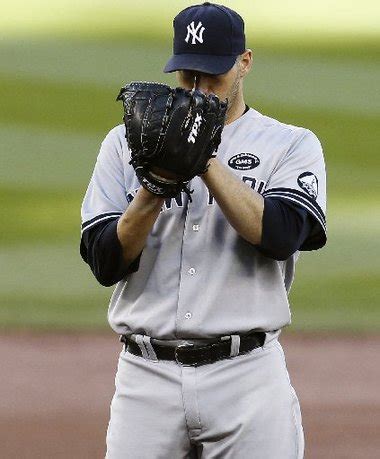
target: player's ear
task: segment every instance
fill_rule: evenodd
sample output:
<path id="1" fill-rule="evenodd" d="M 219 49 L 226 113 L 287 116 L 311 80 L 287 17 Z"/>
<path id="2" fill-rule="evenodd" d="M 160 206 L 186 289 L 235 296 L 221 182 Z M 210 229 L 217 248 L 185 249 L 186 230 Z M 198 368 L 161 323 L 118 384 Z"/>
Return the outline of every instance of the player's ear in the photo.
<path id="1" fill-rule="evenodd" d="M 243 78 L 248 74 L 251 69 L 253 62 L 253 54 L 251 49 L 246 49 L 244 53 L 242 53 L 239 57 L 238 66 L 239 64 L 239 72 L 241 77 Z"/>

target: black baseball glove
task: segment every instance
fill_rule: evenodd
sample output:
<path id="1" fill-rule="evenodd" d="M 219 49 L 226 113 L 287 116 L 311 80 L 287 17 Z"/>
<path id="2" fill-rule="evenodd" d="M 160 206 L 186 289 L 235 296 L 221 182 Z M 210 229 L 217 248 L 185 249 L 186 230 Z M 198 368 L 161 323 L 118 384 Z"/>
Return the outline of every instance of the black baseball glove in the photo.
<path id="1" fill-rule="evenodd" d="M 206 95 L 198 90 L 185 90 L 181 88 L 172 88 L 164 84 L 144 82 L 132 82 L 121 89 L 117 99 L 123 101 L 124 111 L 124 121 L 126 128 L 126 137 L 131 154 L 131 163 L 142 186 L 154 194 L 164 197 L 175 197 L 183 190 L 190 194 L 188 183 L 195 176 L 206 172 L 209 159 L 213 156 L 219 145 L 227 107 L 227 102 L 221 102 L 216 95 Z"/>

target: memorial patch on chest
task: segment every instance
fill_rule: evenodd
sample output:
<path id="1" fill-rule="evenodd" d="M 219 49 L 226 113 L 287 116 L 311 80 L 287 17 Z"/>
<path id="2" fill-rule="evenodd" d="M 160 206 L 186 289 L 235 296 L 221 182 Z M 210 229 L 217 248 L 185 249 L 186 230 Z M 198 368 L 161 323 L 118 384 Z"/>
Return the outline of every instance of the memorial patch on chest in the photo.
<path id="1" fill-rule="evenodd" d="M 311 198 L 316 199 L 318 195 L 318 180 L 316 176 L 312 173 L 310 172 L 305 172 L 298 176 L 297 182 L 298 184 Z"/>
<path id="2" fill-rule="evenodd" d="M 240 153 L 236 155 L 235 155 L 229 159 L 228 163 L 229 167 L 230 167 L 236 170 L 250 170 L 255 168 L 260 165 L 260 161 L 258 157 L 251 153 Z"/>

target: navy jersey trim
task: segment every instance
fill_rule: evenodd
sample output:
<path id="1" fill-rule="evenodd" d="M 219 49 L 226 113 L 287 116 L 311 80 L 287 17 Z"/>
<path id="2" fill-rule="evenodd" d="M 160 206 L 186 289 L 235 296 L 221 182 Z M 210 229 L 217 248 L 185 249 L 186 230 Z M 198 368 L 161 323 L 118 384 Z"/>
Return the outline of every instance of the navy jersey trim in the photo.
<path id="1" fill-rule="evenodd" d="M 122 214 L 122 212 L 107 212 L 109 213 L 104 213 L 97 216 L 83 223 L 81 227 L 82 229 L 82 233 L 100 222 L 105 221 L 109 219 L 119 218 Z"/>
<path id="2" fill-rule="evenodd" d="M 263 194 L 264 197 L 271 197 L 282 198 L 286 200 L 299 204 L 311 213 L 321 225 L 325 232 L 327 231 L 326 226 L 326 219 L 323 211 L 316 201 L 311 198 L 306 193 L 302 193 L 297 190 L 286 188 L 271 188 L 273 189 L 266 190 Z"/>

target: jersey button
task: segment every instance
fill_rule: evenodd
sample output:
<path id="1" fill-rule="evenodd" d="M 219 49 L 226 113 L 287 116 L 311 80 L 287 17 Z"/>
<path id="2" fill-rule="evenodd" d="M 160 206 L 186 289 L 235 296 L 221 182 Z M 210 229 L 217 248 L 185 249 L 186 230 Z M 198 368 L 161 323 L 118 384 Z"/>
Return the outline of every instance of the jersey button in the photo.
<path id="1" fill-rule="evenodd" d="M 188 270 L 188 272 L 190 275 L 194 275 L 196 273 L 196 269 L 192 267 Z"/>
<path id="2" fill-rule="evenodd" d="M 191 319 L 192 315 L 191 312 L 187 312 L 185 315 L 186 320 L 187 319 Z"/>
<path id="3" fill-rule="evenodd" d="M 194 232 L 198 232 L 200 227 L 199 224 L 194 224 L 192 227 L 192 228 Z"/>

